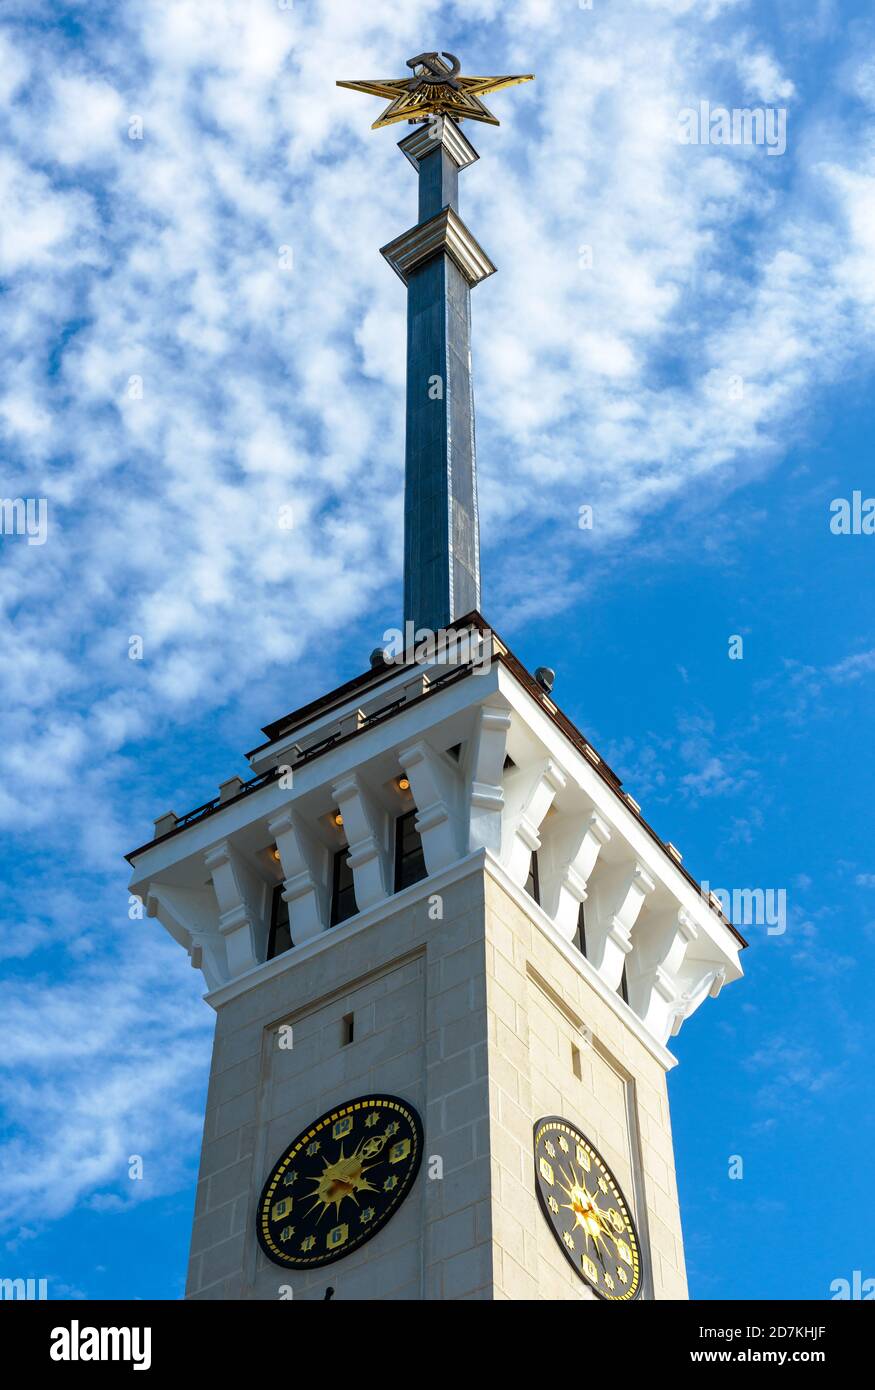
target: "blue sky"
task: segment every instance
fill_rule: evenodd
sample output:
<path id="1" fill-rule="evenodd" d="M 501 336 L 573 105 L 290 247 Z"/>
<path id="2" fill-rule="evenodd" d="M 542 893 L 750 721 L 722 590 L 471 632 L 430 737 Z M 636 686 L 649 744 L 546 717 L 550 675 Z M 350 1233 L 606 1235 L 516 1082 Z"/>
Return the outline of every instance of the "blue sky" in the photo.
<path id="1" fill-rule="evenodd" d="M 458 51 L 465 71 L 535 71 L 537 82 L 493 98 L 502 129 L 470 132 L 483 158 L 462 177 L 462 213 L 500 270 L 474 294 L 474 341 L 486 615 L 525 663 L 557 668 L 556 699 L 624 778 L 652 823 L 713 886 L 786 889 L 789 925 L 781 937 L 752 926 L 744 980 L 701 1008 L 673 1044 L 680 1063 L 669 1079 L 691 1288 L 694 1298 L 828 1298 L 833 1279 L 875 1275 L 870 1051 L 875 885 L 872 827 L 875 537 L 830 533 L 830 501 L 875 492 L 871 460 L 875 225 L 875 24 L 865 3 L 711 0 L 595 0 L 591 12 L 557 0 L 390 3 L 52 3 L 9 1 L 0 33 L 0 122 L 3 495 L 48 498 L 47 543 L 0 539 L 2 913 L 0 1274 L 49 1278 L 53 1297 L 179 1297 L 183 1285 L 212 1023 L 196 972 L 156 924 L 129 921 L 124 852 L 147 839 L 154 815 L 196 807 L 236 772 L 261 725 L 359 671 L 400 608 L 404 293 L 377 250 L 415 219 L 415 182 L 391 131 L 369 132 L 378 104 L 333 87 L 334 78 L 394 76 L 424 46 Z M 787 110 L 787 151 L 678 144 L 677 112 L 697 102 Z M 144 1180 L 128 1180 L 129 1154 L 144 1156 Z M 812 1205 L 825 1200 L 830 1216 L 812 1232 Z M 744 1158 L 744 1180 L 728 1179 L 730 1155 Z M 577 527 L 580 506 L 594 506 L 593 530 Z M 727 657 L 732 635 L 744 636 L 744 660 Z"/>

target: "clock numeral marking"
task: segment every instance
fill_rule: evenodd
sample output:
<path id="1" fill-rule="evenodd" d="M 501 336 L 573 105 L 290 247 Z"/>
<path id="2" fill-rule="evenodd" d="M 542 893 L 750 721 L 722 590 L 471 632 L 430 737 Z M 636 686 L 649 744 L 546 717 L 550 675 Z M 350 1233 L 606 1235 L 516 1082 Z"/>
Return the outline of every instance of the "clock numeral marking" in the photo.
<path id="1" fill-rule="evenodd" d="M 554 1183 L 554 1172 L 552 1166 L 545 1158 L 541 1157 L 539 1161 L 539 1171 L 546 1182 L 552 1186 Z"/>
<path id="2" fill-rule="evenodd" d="M 328 1249 L 333 1249 L 345 1244 L 348 1238 L 348 1225 L 344 1223 L 335 1227 L 328 1233 L 326 1242 Z"/>

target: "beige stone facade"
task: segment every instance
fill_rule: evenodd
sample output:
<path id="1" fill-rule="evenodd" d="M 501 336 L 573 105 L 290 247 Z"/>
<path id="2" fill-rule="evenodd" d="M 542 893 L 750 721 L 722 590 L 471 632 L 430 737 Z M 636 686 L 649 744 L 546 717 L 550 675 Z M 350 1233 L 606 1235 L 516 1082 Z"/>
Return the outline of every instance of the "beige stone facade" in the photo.
<path id="1" fill-rule="evenodd" d="M 580 1127 L 611 1165 L 635 1214 L 648 1272 L 644 1296 L 684 1298 L 686 1288 L 665 1079 L 670 1054 L 648 1037 L 622 999 L 608 995 L 591 966 L 483 849 L 388 900 L 379 912 L 364 913 L 211 995 L 217 1021 L 186 1296 L 201 1299 L 322 1299 L 330 1285 L 336 1298 L 410 1300 L 594 1298 L 565 1260 L 537 1205 L 532 1158 L 532 1125 L 544 1114 L 559 1113 Z M 303 1126 L 335 1103 L 382 1090 L 400 1095 L 419 1111 L 425 1127 L 425 1158 L 413 1190 L 391 1221 L 358 1251 L 323 1269 L 292 1274 L 266 1260 L 255 1239 L 255 1209 L 266 1173 Z"/>
<path id="2" fill-rule="evenodd" d="M 559 1114 L 580 1128 L 602 1154 L 616 1176 L 635 1215 L 646 1263 L 644 1295 L 663 1300 L 688 1297 L 664 1066 L 624 1022 L 622 1000 L 613 1008 L 596 992 L 574 947 L 561 949 L 538 924 L 523 895 L 499 884 L 491 875 L 486 878 L 486 934 L 494 1298 L 594 1298 L 563 1255 L 538 1206 L 532 1176 L 532 1126 L 543 1115 Z"/>

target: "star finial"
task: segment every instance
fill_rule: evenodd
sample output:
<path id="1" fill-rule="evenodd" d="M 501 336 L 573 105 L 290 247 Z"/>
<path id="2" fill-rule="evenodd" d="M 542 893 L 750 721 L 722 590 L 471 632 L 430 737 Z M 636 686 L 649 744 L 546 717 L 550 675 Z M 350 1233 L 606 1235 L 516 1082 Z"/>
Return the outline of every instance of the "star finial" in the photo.
<path id="1" fill-rule="evenodd" d="M 405 120 L 413 122 L 427 119 L 432 116 L 445 115 L 456 121 L 467 119 L 498 125 L 498 121 L 480 99 L 482 95 L 534 79 L 532 74 L 507 76 L 460 76 L 460 60 L 451 53 L 428 52 L 409 59 L 407 65 L 414 74 L 408 78 L 367 81 L 337 81 L 338 86 L 390 99 L 390 104 L 373 124 L 372 130 Z"/>

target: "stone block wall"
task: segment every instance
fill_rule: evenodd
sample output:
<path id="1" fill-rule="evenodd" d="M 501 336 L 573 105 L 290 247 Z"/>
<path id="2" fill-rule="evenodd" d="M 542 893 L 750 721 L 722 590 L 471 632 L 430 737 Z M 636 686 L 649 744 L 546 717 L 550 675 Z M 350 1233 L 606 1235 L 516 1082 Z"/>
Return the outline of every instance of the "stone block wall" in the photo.
<path id="1" fill-rule="evenodd" d="M 274 1300 L 290 1288 L 294 1299 L 322 1299 L 330 1285 L 338 1299 L 594 1299 L 566 1261 L 545 1222 L 535 1195 L 531 1128 L 540 1117 L 557 1112 L 578 1125 L 611 1165 L 633 1209 L 657 1299 L 687 1297 L 664 1068 L 529 914 L 519 891 L 508 891 L 476 855 L 438 893 L 427 879 L 380 920 L 359 926 L 355 918 L 265 970 L 264 977 L 218 1007 L 187 1288 L 188 1298 Z M 380 1090 L 399 1095 L 419 1110 L 425 1129 L 424 1159 L 415 1187 L 389 1223 L 361 1249 L 323 1269 L 291 1273 L 266 1259 L 255 1238 L 255 1212 L 265 1177 L 290 1142 L 308 1123 L 336 1104 Z M 293 1047 L 281 1046 L 282 1028 L 291 1026 Z M 354 1020 L 350 1043 L 345 1021 Z"/>
<path id="2" fill-rule="evenodd" d="M 589 1299 L 595 1297 L 566 1261 L 538 1206 L 533 1179 L 532 1130 L 537 1119 L 556 1113 L 575 1123 L 596 1146 L 614 1172 L 634 1212 L 642 1247 L 650 1249 L 651 1295 L 659 1299 L 687 1299 L 687 1290 L 664 1068 L 508 892 L 489 875 L 486 880 L 486 953 L 495 1299 Z"/>
<path id="3" fill-rule="evenodd" d="M 293 1298 L 322 1299 L 329 1284 L 338 1299 L 461 1299 L 490 1297 L 491 1257 L 483 873 L 473 869 L 435 897 L 425 891 L 418 901 L 359 931 L 351 923 L 338 928 L 319 950 L 219 1007 L 186 1294 L 189 1298 L 276 1299 L 290 1286 Z M 400 1095 L 419 1111 L 427 1134 L 423 1164 L 411 1194 L 376 1237 L 347 1258 L 318 1270 L 291 1273 L 268 1261 L 255 1240 L 255 1209 L 267 1172 L 298 1132 L 324 1111 L 355 1096 L 382 1091 Z M 280 1047 L 282 1026 L 293 1028 L 293 1047 Z M 344 1019 L 353 1015 L 353 1042 L 346 1043 Z"/>

